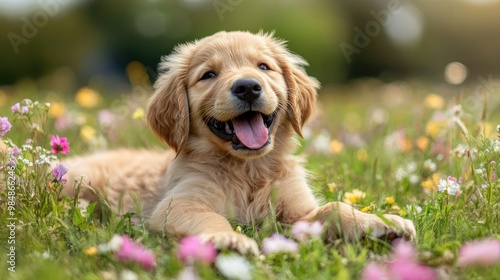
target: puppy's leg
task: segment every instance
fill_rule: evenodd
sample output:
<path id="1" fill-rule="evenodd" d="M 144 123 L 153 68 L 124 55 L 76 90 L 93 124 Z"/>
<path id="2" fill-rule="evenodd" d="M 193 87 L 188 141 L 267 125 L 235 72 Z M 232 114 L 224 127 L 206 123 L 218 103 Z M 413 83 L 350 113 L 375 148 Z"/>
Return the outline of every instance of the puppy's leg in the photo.
<path id="1" fill-rule="evenodd" d="M 405 237 L 409 239 L 415 238 L 416 234 L 415 227 L 411 221 L 395 215 L 383 215 L 388 221 L 388 223 L 376 215 L 364 213 L 355 209 L 350 205 L 340 202 L 332 202 L 319 207 L 312 194 L 307 184 L 302 168 L 298 167 L 294 175 L 288 176 L 286 180 L 282 183 L 283 186 L 280 193 L 282 220 L 288 223 L 293 223 L 299 220 L 311 221 L 319 221 L 327 226 L 325 234 L 327 239 L 334 239 L 342 237 L 352 241 L 368 235 L 380 238 L 384 238 L 393 239 L 399 237 Z"/>
<path id="2" fill-rule="evenodd" d="M 301 220 L 312 221 L 317 220 L 328 226 L 325 233 L 327 238 L 333 239 L 341 237 L 351 241 L 357 240 L 368 235 L 391 240 L 401 236 L 411 240 L 415 238 L 416 232 L 414 225 L 411 221 L 396 215 L 384 215 L 388 223 L 376 215 L 364 213 L 355 209 L 350 205 L 340 202 L 332 202 L 315 209 L 303 217 Z"/>
<path id="3" fill-rule="evenodd" d="M 182 198 L 176 197 L 171 199 L 165 199 L 156 207 L 151 216 L 147 221 L 149 226 L 152 230 L 161 231 L 165 230 L 170 233 L 179 237 L 194 235 L 198 235 L 201 239 L 211 242 L 219 249 L 227 248 L 236 250 L 242 254 L 251 253 L 255 255 L 259 253 L 258 247 L 255 241 L 243 234 L 235 232 L 226 218 L 215 212 L 207 206 L 202 206 L 199 201 L 189 198 Z"/>

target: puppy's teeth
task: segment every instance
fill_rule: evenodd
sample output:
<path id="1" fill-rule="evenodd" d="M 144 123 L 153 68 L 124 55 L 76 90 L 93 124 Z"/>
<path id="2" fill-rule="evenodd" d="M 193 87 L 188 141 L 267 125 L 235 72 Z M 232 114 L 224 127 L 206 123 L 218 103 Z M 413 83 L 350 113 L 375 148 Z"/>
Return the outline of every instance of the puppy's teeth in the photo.
<path id="1" fill-rule="evenodd" d="M 225 132 L 228 134 L 232 134 L 231 128 L 230 127 L 228 123 L 226 121 L 225 128 Z"/>

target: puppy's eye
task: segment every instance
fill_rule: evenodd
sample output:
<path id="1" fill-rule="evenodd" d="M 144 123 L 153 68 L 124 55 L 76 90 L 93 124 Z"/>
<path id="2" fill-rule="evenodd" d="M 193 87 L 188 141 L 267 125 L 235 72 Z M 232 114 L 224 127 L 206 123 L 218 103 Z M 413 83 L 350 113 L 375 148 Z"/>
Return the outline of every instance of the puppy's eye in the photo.
<path id="1" fill-rule="evenodd" d="M 270 70 L 270 68 L 267 64 L 263 63 L 260 63 L 258 66 L 259 69 L 262 70 Z"/>
<path id="2" fill-rule="evenodd" d="M 204 73 L 200 80 L 204 80 L 214 78 L 217 76 L 214 71 L 206 71 L 208 72 Z"/>

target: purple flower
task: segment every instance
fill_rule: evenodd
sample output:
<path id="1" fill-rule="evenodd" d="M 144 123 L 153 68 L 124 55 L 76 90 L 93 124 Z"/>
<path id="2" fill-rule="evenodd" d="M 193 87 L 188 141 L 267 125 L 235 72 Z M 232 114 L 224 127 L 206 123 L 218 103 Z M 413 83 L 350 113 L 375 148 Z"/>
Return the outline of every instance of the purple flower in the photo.
<path id="1" fill-rule="evenodd" d="M 115 256 L 117 259 L 126 262 L 133 262 L 137 263 L 146 269 L 153 269 L 156 265 L 156 257 L 154 253 L 141 245 L 132 241 L 127 235 L 123 235 L 121 236 L 113 237 L 113 239 L 119 240 L 121 244 L 119 246 L 120 248 L 116 251 Z"/>
<path id="2" fill-rule="evenodd" d="M 116 118 L 113 112 L 109 110 L 102 110 L 98 112 L 98 121 L 101 127 L 105 127 L 106 128 L 111 126 L 114 122 Z"/>
<path id="3" fill-rule="evenodd" d="M 183 262 L 188 263 L 192 263 L 198 261 L 202 263 L 209 264 L 213 263 L 217 255 L 217 252 L 213 244 L 208 242 L 204 242 L 195 236 L 189 236 L 182 239 L 179 244 L 178 256 Z"/>
<path id="4" fill-rule="evenodd" d="M 56 154 L 62 153 L 63 154 L 68 154 L 69 152 L 69 142 L 68 142 L 66 137 L 60 137 L 57 135 L 52 135 L 50 138 L 50 142 L 52 150 L 53 153 Z"/>
<path id="5" fill-rule="evenodd" d="M 17 147 L 13 147 L 11 152 L 13 157 L 17 157 L 19 155 L 20 151 L 21 150 Z"/>
<path id="6" fill-rule="evenodd" d="M 500 262 L 500 239 L 483 239 L 485 240 L 474 241 L 463 245 L 460 249 L 458 260 L 458 266 L 462 267 L 466 267 L 472 265 L 477 265 L 490 266 L 496 263 Z"/>
<path id="7" fill-rule="evenodd" d="M 12 113 L 19 112 L 20 110 L 20 103 L 15 103 L 17 104 L 14 104 L 11 108 Z"/>
<path id="8" fill-rule="evenodd" d="M 263 240 L 263 253 L 267 255 L 267 254 L 280 253 L 286 253 L 288 252 L 293 253 L 297 253 L 299 248 L 298 249 L 298 245 L 295 241 L 291 240 L 280 234 L 273 234 L 272 236 Z"/>
<path id="9" fill-rule="evenodd" d="M 52 173 L 57 181 L 60 182 L 65 183 L 68 181 L 64 178 L 63 177 L 68 171 L 69 170 L 67 166 L 61 163 L 60 163 L 56 165 L 52 172 Z"/>
<path id="10" fill-rule="evenodd" d="M 8 118 L 6 117 L 0 117 L 0 137 L 4 136 L 12 127 L 12 126 L 8 120 Z"/>
<path id="11" fill-rule="evenodd" d="M 292 234 L 296 239 L 301 241 L 305 241 L 309 238 L 317 238 L 321 236 L 323 228 L 320 222 L 318 221 L 312 223 L 305 221 L 298 221 L 293 225 L 292 230 Z"/>
<path id="12" fill-rule="evenodd" d="M 29 107 L 28 106 L 24 106 L 22 107 L 20 112 L 22 113 L 20 114 L 28 114 L 29 112 Z"/>

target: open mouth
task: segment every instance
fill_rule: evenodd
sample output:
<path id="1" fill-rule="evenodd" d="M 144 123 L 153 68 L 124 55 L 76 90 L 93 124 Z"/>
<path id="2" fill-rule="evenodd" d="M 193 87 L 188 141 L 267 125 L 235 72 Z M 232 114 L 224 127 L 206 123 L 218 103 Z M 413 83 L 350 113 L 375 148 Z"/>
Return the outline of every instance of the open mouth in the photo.
<path id="1" fill-rule="evenodd" d="M 214 118 L 210 118 L 207 122 L 209 128 L 214 134 L 223 140 L 232 142 L 232 145 L 235 150 L 241 149 L 256 150 L 260 149 L 266 146 L 270 143 L 270 136 L 275 117 L 275 113 L 268 115 L 253 111 L 249 111 L 245 113 L 225 122 L 217 120 Z"/>

